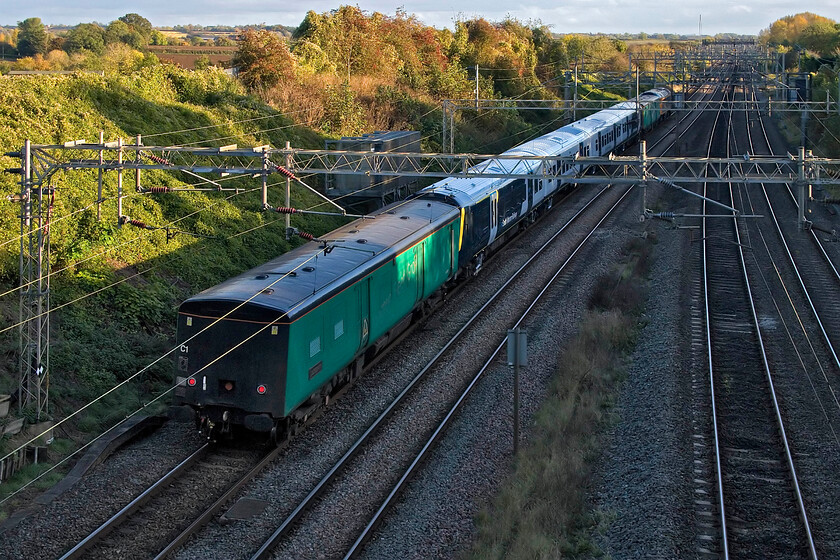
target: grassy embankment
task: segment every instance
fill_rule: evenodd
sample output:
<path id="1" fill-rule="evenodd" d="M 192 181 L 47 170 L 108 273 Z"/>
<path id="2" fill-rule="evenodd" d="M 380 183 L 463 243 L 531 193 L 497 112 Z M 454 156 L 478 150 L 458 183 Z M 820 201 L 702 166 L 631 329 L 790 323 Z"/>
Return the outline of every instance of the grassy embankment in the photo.
<path id="1" fill-rule="evenodd" d="M 172 226 L 182 232 L 167 241 L 165 232 L 117 226 L 115 173 L 106 173 L 102 221 L 96 221 L 96 172 L 72 171 L 56 174 L 51 181 L 56 193 L 51 228 L 52 297 L 50 415 L 58 420 L 159 358 L 172 347 L 177 304 L 189 295 L 280 254 L 301 241 L 286 242 L 282 216 L 260 211 L 259 180 L 238 178 L 221 183 L 242 188 L 241 194 L 206 192 L 142 195 L 133 192 L 133 175 L 127 175 L 124 213 L 151 226 Z M 245 91 L 220 71 L 189 72 L 169 66 L 154 66 L 130 75 L 0 77 L 0 154 L 19 149 L 25 138 L 39 145 L 83 138 L 94 142 L 102 129 L 108 141 L 143 134 L 147 145 L 284 145 L 287 140 L 297 147 L 323 147 L 323 136 L 297 125 Z M 50 448 L 50 460 L 57 459 L 149 401 L 171 385 L 174 369 L 170 359 L 163 359 L 125 387 L 56 431 L 56 441 Z M 0 329 L 16 324 L 18 317 L 19 205 L 3 201 L 0 212 Z M 13 393 L 17 383 L 17 328 L 0 333 L 0 393 Z M 198 181 L 188 176 L 161 172 L 143 172 L 142 186 L 182 186 Z M 294 216 L 293 225 L 316 235 L 339 226 L 340 219 Z M 0 499 L 43 468 L 30 467 L 0 487 Z M 20 191 L 16 175 L 1 174 L 0 200 Z M 321 202 L 300 187 L 293 187 L 293 205 L 306 208 Z M 282 205 L 285 182 L 271 176 L 270 202 Z M 0 168 L 19 167 L 19 160 L 0 155 Z M 8 437 L 0 440 L 0 454 L 14 448 Z"/>
<path id="2" fill-rule="evenodd" d="M 585 509 L 586 493 L 595 461 L 600 453 L 600 432 L 614 420 L 611 412 L 625 374 L 625 359 L 632 350 L 640 327 L 639 317 L 643 309 L 654 239 L 635 238 L 625 246 L 621 261 L 608 273 L 599 279 L 576 336 L 564 348 L 546 398 L 536 416 L 531 436 L 517 459 L 514 473 L 504 485 L 490 507 L 477 516 L 478 534 L 474 547 L 465 557 L 478 559 L 501 558 L 519 559 L 572 557 L 598 555 L 599 551 L 587 536 L 589 530 L 609 521 L 602 515 Z"/>

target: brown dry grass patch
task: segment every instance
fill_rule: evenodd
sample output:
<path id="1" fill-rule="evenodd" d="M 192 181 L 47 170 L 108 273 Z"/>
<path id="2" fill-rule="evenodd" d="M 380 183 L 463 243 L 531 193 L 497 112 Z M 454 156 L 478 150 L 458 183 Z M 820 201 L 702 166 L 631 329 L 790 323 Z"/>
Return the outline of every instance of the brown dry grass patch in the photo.
<path id="1" fill-rule="evenodd" d="M 504 485 L 491 506 L 480 513 L 477 520 L 478 536 L 467 558 L 550 559 L 600 555 L 598 548 L 588 537 L 589 531 L 604 521 L 598 512 L 586 511 L 585 504 L 587 489 L 599 451 L 599 431 L 609 424 L 619 385 L 624 376 L 626 355 L 633 347 L 639 326 L 638 316 L 642 312 L 653 244 L 650 238 L 633 240 L 625 246 L 620 263 L 599 279 L 576 336 L 565 345 L 558 362 L 557 373 L 551 381 L 548 394 L 536 416 L 530 439 L 516 460 L 514 473 Z"/>

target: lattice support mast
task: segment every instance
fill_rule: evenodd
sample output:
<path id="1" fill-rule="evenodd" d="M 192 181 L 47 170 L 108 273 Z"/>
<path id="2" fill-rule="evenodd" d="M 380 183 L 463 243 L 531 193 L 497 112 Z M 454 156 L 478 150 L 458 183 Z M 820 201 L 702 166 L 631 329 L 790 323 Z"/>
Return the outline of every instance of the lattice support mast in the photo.
<path id="1" fill-rule="evenodd" d="M 21 200 L 20 275 L 21 287 L 19 301 L 20 324 L 19 397 L 19 412 L 33 412 L 37 422 L 49 415 L 50 280 L 50 266 L 49 249 L 50 217 L 54 194 L 52 188 L 39 181 L 33 181 L 31 144 L 27 139 L 21 153 Z"/>

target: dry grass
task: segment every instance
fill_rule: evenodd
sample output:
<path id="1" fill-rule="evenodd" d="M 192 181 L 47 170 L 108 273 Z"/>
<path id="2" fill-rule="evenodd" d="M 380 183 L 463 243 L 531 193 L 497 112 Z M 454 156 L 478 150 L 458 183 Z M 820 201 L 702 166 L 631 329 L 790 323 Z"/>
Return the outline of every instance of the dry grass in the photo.
<path id="1" fill-rule="evenodd" d="M 398 99 L 410 99 L 412 103 L 427 104 L 433 107 L 436 103 L 428 94 L 415 90 L 405 90 L 394 85 L 394 80 L 386 76 L 352 76 L 349 83 L 355 101 L 361 109 L 364 122 L 364 130 L 404 130 L 417 128 L 412 118 L 417 116 L 407 111 L 399 103 Z M 330 117 L 328 107 L 328 91 L 342 87 L 346 78 L 335 74 L 322 73 L 320 74 L 300 75 L 291 83 L 285 83 L 268 91 L 259 92 L 262 98 L 271 105 L 281 111 L 294 113 L 293 120 L 309 127 L 327 131 Z M 381 95 L 382 90 L 398 93 L 390 97 Z M 341 136 L 337 132 L 331 131 L 330 135 Z"/>
<path id="2" fill-rule="evenodd" d="M 645 278 L 650 267 L 651 239 L 637 239 L 626 245 L 622 262 L 598 282 L 596 304 L 584 314 L 577 336 L 564 347 L 547 396 L 536 416 L 532 436 L 517 460 L 514 474 L 506 483 L 490 508 L 482 512 L 477 519 L 479 535 L 467 558 L 520 558 L 524 559 L 599 556 L 600 552 L 587 536 L 590 529 L 607 522 L 600 513 L 585 511 L 585 500 L 594 462 L 599 453 L 598 431 L 609 424 L 610 412 L 617 394 L 617 386 L 623 377 L 625 356 L 634 343 L 645 290 Z"/>

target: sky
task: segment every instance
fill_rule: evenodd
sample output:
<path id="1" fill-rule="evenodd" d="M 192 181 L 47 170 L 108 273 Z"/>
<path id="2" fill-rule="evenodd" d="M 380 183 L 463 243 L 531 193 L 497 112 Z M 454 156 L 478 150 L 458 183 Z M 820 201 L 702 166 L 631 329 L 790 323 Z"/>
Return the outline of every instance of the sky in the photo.
<path id="1" fill-rule="evenodd" d="M 107 23 L 129 12 L 136 12 L 151 21 L 155 27 L 192 24 L 209 25 L 277 24 L 296 26 L 302 21 L 306 11 L 327 12 L 343 4 L 354 4 L 369 12 L 378 11 L 392 16 L 400 6 L 428 25 L 451 28 L 453 21 L 479 16 L 494 22 L 510 16 L 524 22 L 537 21 L 549 26 L 555 33 L 660 33 L 697 34 L 702 16 L 702 33 L 708 35 L 723 33 L 756 34 L 781 17 L 807 11 L 840 21 L 840 4 L 835 0 L 819 0 L 806 4 L 785 0 L 687 0 L 675 2 L 644 2 L 640 0 L 486 0 L 480 3 L 463 0 L 420 0 L 410 3 L 398 0 L 311 0 L 307 2 L 267 2 L 263 0 L 136 0 L 129 4 L 104 0 L 31 0 L 27 2 L 0 0 L 0 24 L 12 25 L 29 17 L 40 17 L 45 24 L 75 24 L 93 21 Z"/>

